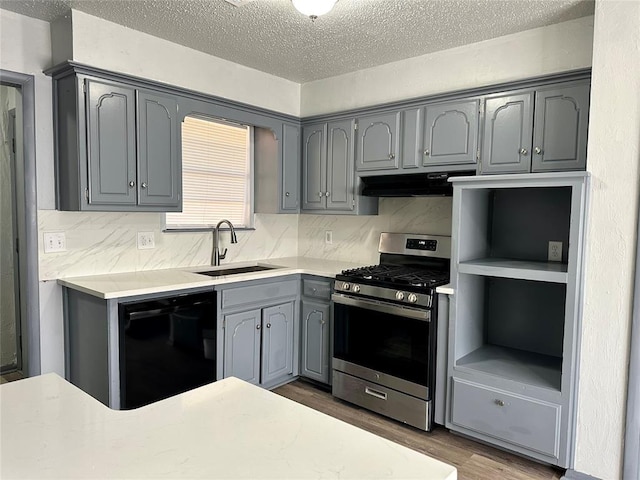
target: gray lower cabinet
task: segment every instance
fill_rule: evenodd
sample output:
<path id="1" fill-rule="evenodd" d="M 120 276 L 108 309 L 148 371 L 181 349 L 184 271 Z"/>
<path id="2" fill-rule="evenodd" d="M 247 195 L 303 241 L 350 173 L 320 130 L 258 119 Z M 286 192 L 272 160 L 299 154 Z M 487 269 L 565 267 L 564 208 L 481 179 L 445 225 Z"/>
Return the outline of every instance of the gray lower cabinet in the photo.
<path id="1" fill-rule="evenodd" d="M 218 378 L 236 377 L 251 383 L 270 388 L 290 380 L 298 374 L 299 322 L 298 295 L 299 287 L 297 278 L 283 281 L 269 282 L 260 281 L 223 290 L 219 294 L 219 338 L 224 340 L 218 342 L 219 354 Z"/>
<path id="2" fill-rule="evenodd" d="M 566 85 L 512 92 L 488 96 L 485 100 L 483 143 L 480 170 L 481 174 L 539 172 L 573 170 L 585 170 L 586 164 L 589 100 L 589 82 L 581 82 Z"/>
<path id="3" fill-rule="evenodd" d="M 326 384 L 330 384 L 331 378 L 330 370 L 331 360 L 331 319 L 332 305 L 330 301 L 331 289 L 331 283 L 327 280 L 303 278 L 303 295 L 301 305 L 301 356 L 300 375 Z"/>
<path id="4" fill-rule="evenodd" d="M 359 182 L 355 175 L 354 158 L 355 153 L 354 136 L 355 124 L 354 119 L 317 124 L 303 126 L 302 143 L 302 210 L 311 213 L 358 214 L 368 214 L 377 213 L 377 199 L 359 197 L 357 193 Z"/>
<path id="5" fill-rule="evenodd" d="M 357 159 L 356 168 L 357 172 L 372 170 L 393 170 L 399 168 L 400 152 L 400 112 L 386 113 L 360 117 L 357 120 Z"/>
<path id="6" fill-rule="evenodd" d="M 55 80 L 54 114 L 56 135 L 57 188 L 58 208 L 62 210 L 140 211 L 181 211 L 181 144 L 176 99 L 171 97 L 113 82 L 90 77 L 69 75 Z"/>

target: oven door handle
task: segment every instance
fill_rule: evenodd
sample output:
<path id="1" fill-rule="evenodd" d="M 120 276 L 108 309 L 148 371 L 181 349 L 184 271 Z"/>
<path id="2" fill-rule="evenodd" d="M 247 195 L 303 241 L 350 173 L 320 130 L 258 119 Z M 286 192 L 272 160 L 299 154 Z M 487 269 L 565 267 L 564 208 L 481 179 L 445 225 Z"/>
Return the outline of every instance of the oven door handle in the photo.
<path id="1" fill-rule="evenodd" d="M 341 294 L 335 293 L 332 296 L 332 300 L 336 303 L 348 306 L 352 306 L 405 317 L 418 320 L 429 322 L 431 321 L 431 311 L 400 306 L 395 305 L 362 298 L 357 298 Z"/>

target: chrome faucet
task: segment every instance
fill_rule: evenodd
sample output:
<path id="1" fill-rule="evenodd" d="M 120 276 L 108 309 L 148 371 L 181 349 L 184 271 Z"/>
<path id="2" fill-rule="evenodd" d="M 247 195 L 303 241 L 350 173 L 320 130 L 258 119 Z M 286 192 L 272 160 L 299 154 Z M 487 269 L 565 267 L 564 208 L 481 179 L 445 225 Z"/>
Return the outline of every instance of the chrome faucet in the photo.
<path id="1" fill-rule="evenodd" d="M 230 227 L 231 239 L 231 243 L 233 244 L 237 243 L 237 239 L 234 227 L 229 220 L 223 219 L 216 226 L 213 231 L 213 248 L 212 263 L 215 267 L 220 265 L 220 261 L 226 257 L 227 250 L 225 247 L 224 252 L 220 253 L 219 244 L 219 231 L 221 224 L 226 223 Z"/>

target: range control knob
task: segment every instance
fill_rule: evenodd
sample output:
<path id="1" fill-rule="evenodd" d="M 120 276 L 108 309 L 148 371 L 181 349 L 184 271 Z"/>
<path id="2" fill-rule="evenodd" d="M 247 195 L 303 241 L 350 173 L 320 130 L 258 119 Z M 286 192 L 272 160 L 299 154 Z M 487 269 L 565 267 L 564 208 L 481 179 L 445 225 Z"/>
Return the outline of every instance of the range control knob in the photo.
<path id="1" fill-rule="evenodd" d="M 400 291 L 397 291 L 395 296 L 397 300 L 401 301 L 404 300 L 404 293 Z"/>
<path id="2" fill-rule="evenodd" d="M 346 290 L 350 290 L 351 286 L 349 283 L 345 282 L 344 282 L 342 286 L 343 289 Z"/>
<path id="3" fill-rule="evenodd" d="M 353 292 L 358 293 L 360 292 L 360 286 L 358 285 L 354 285 L 352 289 Z"/>
<path id="4" fill-rule="evenodd" d="M 415 294 L 411 293 L 408 297 L 408 302 L 411 303 L 416 303 L 417 301 L 417 296 Z"/>

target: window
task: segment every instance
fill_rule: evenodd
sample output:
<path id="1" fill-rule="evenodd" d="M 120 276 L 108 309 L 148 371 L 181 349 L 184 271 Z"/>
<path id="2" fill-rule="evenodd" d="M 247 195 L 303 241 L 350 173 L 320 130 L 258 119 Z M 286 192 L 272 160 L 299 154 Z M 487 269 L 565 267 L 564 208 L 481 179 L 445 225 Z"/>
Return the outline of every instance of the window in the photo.
<path id="1" fill-rule="evenodd" d="M 252 227 L 252 209 L 251 127 L 231 124 L 202 117 L 187 116 L 182 125 L 182 173 L 183 211 L 179 213 L 166 213 L 166 229 L 211 228 L 224 218 L 230 220 L 236 228 Z"/>

